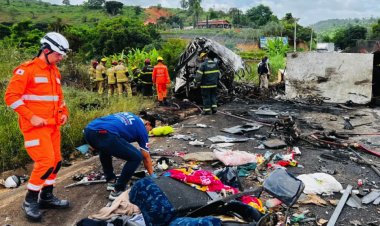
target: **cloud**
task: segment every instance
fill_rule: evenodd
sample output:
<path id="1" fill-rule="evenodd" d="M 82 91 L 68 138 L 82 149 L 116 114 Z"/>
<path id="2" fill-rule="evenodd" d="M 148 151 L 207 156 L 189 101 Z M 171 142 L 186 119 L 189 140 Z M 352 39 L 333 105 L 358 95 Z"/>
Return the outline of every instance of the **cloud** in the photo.
<path id="1" fill-rule="evenodd" d="M 202 7 L 207 10 L 210 8 L 226 11 L 231 8 L 238 8 L 245 11 L 260 4 L 268 6 L 278 18 L 283 18 L 286 13 L 292 13 L 293 16 L 300 19 L 299 23 L 304 26 L 310 25 L 322 20 L 333 19 L 360 18 L 379 17 L 380 5 L 377 0 L 367 0 L 363 1 L 353 0 L 275 0 L 203 0 L 201 4 Z M 164 7 L 175 8 L 180 8 L 180 0 L 136 0 L 132 1 L 128 0 L 118 0 L 126 5 L 138 5 L 144 7 L 160 5 Z M 63 0 L 42 0 L 56 4 L 61 4 Z M 82 4 L 84 0 L 70 0 L 72 5 L 78 4 Z"/>

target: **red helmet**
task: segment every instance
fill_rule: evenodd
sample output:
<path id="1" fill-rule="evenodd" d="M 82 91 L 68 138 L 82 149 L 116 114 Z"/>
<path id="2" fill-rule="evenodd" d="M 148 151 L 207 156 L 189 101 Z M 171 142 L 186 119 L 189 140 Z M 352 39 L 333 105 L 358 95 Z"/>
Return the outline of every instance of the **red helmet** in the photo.
<path id="1" fill-rule="evenodd" d="M 92 60 L 92 65 L 98 65 L 98 61 L 94 60 L 93 62 Z"/>
<path id="2" fill-rule="evenodd" d="M 117 61 L 113 61 L 112 64 L 113 65 L 117 65 L 119 63 Z"/>
<path id="3" fill-rule="evenodd" d="M 151 62 L 149 58 L 148 58 L 147 59 L 146 58 L 144 62 L 146 63 L 144 64 L 150 64 Z"/>

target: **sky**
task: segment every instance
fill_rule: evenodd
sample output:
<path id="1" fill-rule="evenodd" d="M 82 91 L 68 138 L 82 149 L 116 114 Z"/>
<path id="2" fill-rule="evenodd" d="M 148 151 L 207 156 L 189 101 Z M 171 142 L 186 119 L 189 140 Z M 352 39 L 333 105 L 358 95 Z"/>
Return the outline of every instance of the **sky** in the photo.
<path id="1" fill-rule="evenodd" d="M 280 19 L 284 17 L 286 13 L 292 13 L 293 17 L 300 18 L 299 23 L 304 26 L 308 26 L 320 21 L 330 19 L 364 18 L 369 18 L 371 17 L 380 18 L 380 5 L 379 0 L 202 0 L 201 5 L 203 9 L 207 10 L 210 8 L 217 10 L 222 10 L 226 11 L 231 8 L 237 8 L 245 12 L 246 10 L 261 4 L 269 7 L 276 16 Z M 180 0 L 115 0 L 128 5 L 140 6 L 142 7 L 155 6 L 159 4 L 163 7 L 174 8 L 180 8 Z M 82 4 L 85 0 L 70 0 L 71 5 Z M 43 0 L 43 1 L 57 4 L 61 4 L 63 0 Z"/>

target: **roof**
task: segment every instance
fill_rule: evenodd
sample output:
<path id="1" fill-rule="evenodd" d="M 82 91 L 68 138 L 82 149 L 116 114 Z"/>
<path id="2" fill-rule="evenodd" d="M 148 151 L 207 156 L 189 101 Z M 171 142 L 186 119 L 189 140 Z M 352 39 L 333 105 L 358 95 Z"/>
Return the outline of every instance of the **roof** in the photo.
<path id="1" fill-rule="evenodd" d="M 229 26 L 230 22 L 226 20 L 208 20 L 208 24 L 211 25 L 211 24 L 218 25 L 228 24 Z M 196 25 L 206 25 L 207 21 L 201 21 Z"/>

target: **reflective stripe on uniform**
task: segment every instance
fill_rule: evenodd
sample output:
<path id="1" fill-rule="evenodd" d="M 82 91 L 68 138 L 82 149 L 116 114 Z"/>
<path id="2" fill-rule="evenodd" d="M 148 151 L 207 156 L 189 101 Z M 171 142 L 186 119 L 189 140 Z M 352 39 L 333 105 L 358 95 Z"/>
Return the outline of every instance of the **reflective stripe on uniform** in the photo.
<path id="1" fill-rule="evenodd" d="M 197 73 L 202 74 L 204 73 L 205 74 L 220 73 L 220 71 L 219 70 L 205 71 L 204 72 L 199 70 L 197 70 Z"/>
<path id="2" fill-rule="evenodd" d="M 30 190 L 36 191 L 40 191 L 42 187 L 42 185 L 40 185 L 40 186 L 29 183 L 27 185 L 27 189 Z"/>
<path id="3" fill-rule="evenodd" d="M 37 146 L 41 145 L 40 144 L 40 143 L 39 139 L 35 139 L 33 140 L 25 141 L 25 148 Z"/>
<path id="4" fill-rule="evenodd" d="M 215 88 L 218 86 L 216 85 L 204 85 L 206 86 L 201 86 L 201 88 Z"/>
<path id="5" fill-rule="evenodd" d="M 35 77 L 34 79 L 35 83 L 48 83 L 48 78 L 46 77 Z"/>
<path id="6" fill-rule="evenodd" d="M 53 180 L 46 180 L 44 184 L 47 185 L 52 185 L 56 182 L 55 179 Z"/>
<path id="7" fill-rule="evenodd" d="M 26 104 L 23 102 L 24 101 L 20 99 L 16 101 L 9 106 L 10 108 L 15 109 L 19 107 L 20 106 Z"/>
<path id="8" fill-rule="evenodd" d="M 218 70 L 212 70 L 211 71 L 207 71 L 203 72 L 206 74 L 217 73 L 221 72 Z"/>
<path id="9" fill-rule="evenodd" d="M 57 101 L 59 100 L 59 96 L 55 95 L 53 96 L 45 95 L 47 96 L 43 95 L 23 95 L 22 98 L 24 100 L 41 101 Z"/>

